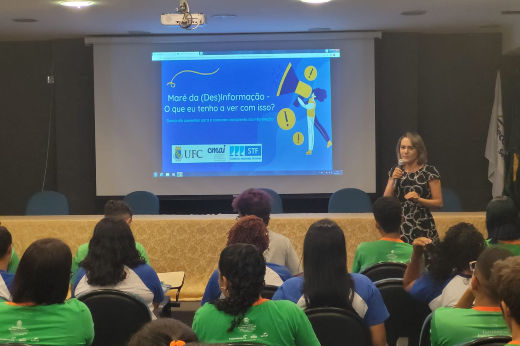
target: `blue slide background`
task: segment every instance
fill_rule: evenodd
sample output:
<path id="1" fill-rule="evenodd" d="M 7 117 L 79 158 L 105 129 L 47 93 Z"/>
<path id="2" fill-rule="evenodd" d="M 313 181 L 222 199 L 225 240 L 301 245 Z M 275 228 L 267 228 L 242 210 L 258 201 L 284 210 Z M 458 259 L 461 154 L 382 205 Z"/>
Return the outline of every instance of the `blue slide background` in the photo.
<path id="1" fill-rule="evenodd" d="M 237 175 L 254 175 L 256 170 L 260 172 L 277 171 L 313 171 L 333 169 L 332 148 L 327 148 L 325 140 L 315 127 L 315 143 L 312 155 L 304 155 L 308 149 L 307 136 L 307 120 L 306 109 L 292 105 L 298 96 L 292 93 L 276 97 L 279 83 L 290 61 L 299 79 L 313 88 L 321 88 L 327 90 L 327 98 L 322 102 L 316 101 L 316 114 L 332 141 L 331 117 L 330 58 L 284 58 L 279 59 L 206 60 L 178 61 L 162 61 L 162 172 L 242 172 Z M 209 144 L 263 144 L 263 163 L 180 163 L 172 162 L 172 145 Z M 209 105 L 216 106 L 267 105 L 274 109 L 266 112 L 260 111 L 247 112 L 239 111 L 180 113 L 165 112 L 165 106 L 176 107 L 195 107 Z M 200 102 L 201 94 L 219 94 L 265 94 L 264 101 L 240 101 Z M 173 119 L 258 118 L 273 118 L 273 121 L 202 123 L 166 122 Z M 294 111 L 297 121 L 291 130 L 282 130 L 276 120 L 279 109 L 288 107 Z M 313 81 L 307 81 L 304 76 L 304 70 L 310 64 L 318 69 L 318 77 Z M 185 70 L 192 70 L 204 73 L 212 72 L 219 68 L 218 72 L 212 75 L 200 75 L 192 73 L 181 73 L 174 79 L 175 89 L 167 85 L 178 72 Z M 199 101 L 168 101 L 168 95 L 184 96 L 188 97 L 193 94 L 199 96 Z M 295 132 L 301 132 L 305 138 L 304 143 L 298 146 L 292 141 Z"/>

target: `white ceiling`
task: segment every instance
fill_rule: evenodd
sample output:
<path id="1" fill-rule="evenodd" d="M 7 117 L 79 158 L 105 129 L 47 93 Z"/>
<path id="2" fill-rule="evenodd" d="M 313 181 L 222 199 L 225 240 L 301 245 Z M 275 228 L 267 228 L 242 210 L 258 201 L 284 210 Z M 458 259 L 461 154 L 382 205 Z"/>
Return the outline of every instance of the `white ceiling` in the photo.
<path id="1" fill-rule="evenodd" d="M 0 0 L 0 40 L 24 40 L 81 37 L 92 35 L 117 35 L 126 34 L 130 31 L 148 31 L 155 34 L 206 33 L 296 32 L 306 31 L 310 28 L 330 27 L 333 31 L 352 30 L 375 30 L 446 33 L 473 32 L 496 32 L 520 22 L 520 15 L 501 15 L 501 10 L 520 10 L 520 0 L 332 0 L 332 2 L 319 5 L 304 3 L 298 0 L 189 0 L 190 11 L 196 13 L 206 13 L 208 24 L 194 31 L 188 32 L 176 27 L 165 27 L 160 24 L 160 17 L 162 13 L 174 12 L 179 0 L 95 0 L 95 6 L 81 9 L 62 7 L 58 1 L 44 0 Z M 426 15 L 411 17 L 400 16 L 400 11 L 423 10 L 429 11 Z M 11 20 L 15 18 L 33 18 L 39 21 L 35 23 L 16 23 Z M 225 19 L 215 19 L 210 16 L 218 14 L 236 14 L 237 18 Z M 501 29 L 478 28 L 491 25 L 500 25 Z"/>

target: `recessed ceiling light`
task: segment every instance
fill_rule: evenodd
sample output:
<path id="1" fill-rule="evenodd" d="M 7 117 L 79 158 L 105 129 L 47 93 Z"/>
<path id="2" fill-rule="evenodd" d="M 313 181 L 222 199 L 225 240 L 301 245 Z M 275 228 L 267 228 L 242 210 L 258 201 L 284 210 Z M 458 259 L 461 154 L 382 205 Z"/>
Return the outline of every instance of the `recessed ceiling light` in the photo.
<path id="1" fill-rule="evenodd" d="M 516 15 L 520 14 L 520 11 L 513 10 L 510 10 L 506 11 L 502 11 L 501 14 L 506 15 Z"/>
<path id="2" fill-rule="evenodd" d="M 302 2 L 311 3 L 324 3 L 332 1 L 330 0 L 301 0 Z"/>
<path id="3" fill-rule="evenodd" d="M 414 16 L 423 15 L 427 13 L 427 11 L 423 10 L 414 10 L 410 11 L 405 11 L 400 13 L 401 15 L 406 16 Z"/>
<path id="4" fill-rule="evenodd" d="M 219 19 L 226 19 L 235 18 L 238 16 L 234 14 L 215 14 L 217 15 L 212 15 L 212 18 Z"/>
<path id="5" fill-rule="evenodd" d="M 61 5 L 69 7 L 75 7 L 79 8 L 84 7 L 88 7 L 94 4 L 93 3 L 92 1 L 63 1 L 59 3 L 61 4 Z"/>
<path id="6" fill-rule="evenodd" d="M 144 35 L 151 34 L 151 32 L 147 31 L 128 31 L 128 34 L 135 35 Z"/>
<path id="7" fill-rule="evenodd" d="M 14 22 L 27 23 L 31 23 L 36 22 L 39 20 L 28 18 L 16 18 L 18 19 L 13 19 Z"/>
<path id="8" fill-rule="evenodd" d="M 328 28 L 324 27 L 322 28 L 312 28 L 308 29 L 308 31 L 319 32 L 327 31 L 331 31 L 331 28 Z"/>

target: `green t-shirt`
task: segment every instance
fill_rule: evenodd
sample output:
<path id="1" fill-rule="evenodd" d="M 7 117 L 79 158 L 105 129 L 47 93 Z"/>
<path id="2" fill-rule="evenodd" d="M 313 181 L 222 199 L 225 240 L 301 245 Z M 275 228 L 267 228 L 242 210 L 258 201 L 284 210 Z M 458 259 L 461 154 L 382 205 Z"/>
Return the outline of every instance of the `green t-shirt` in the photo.
<path id="1" fill-rule="evenodd" d="M 43 345 L 64 346 L 73 346 L 88 345 L 92 344 L 94 337 L 94 327 L 92 317 L 90 312 L 86 305 L 75 299 L 70 299 L 61 304 L 31 306 L 11 305 L 11 303 L 4 301 L 0 302 L 0 343 L 9 342 Z"/>
<path id="2" fill-rule="evenodd" d="M 502 318 L 502 314 L 499 308 L 477 308 L 471 309 L 449 308 L 443 307 L 436 309 L 431 322 L 431 346 L 452 346 L 466 343 L 479 338 L 495 336 L 511 336 L 510 331 Z"/>
<path id="3" fill-rule="evenodd" d="M 382 238 L 381 240 L 372 242 L 365 242 L 360 244 L 357 249 L 355 255 L 351 273 L 357 273 L 374 264 L 382 262 L 392 262 L 407 263 L 410 261 L 413 250 L 413 246 L 403 242 L 401 240 L 388 238 Z"/>
<path id="4" fill-rule="evenodd" d="M 492 246 L 498 246 L 506 249 L 512 252 L 513 254 L 513 256 L 520 256 L 520 242 L 516 241 L 513 243 L 509 242 L 505 243 L 507 242 L 498 241 L 498 242 L 494 244 L 489 244 Z"/>
<path id="5" fill-rule="evenodd" d="M 20 260 L 15 250 L 14 245 L 12 248 L 12 252 L 11 259 L 8 265 L 7 271 L 8 273 L 15 274 L 19 264 Z"/>
<path id="6" fill-rule="evenodd" d="M 249 342 L 275 346 L 321 346 L 306 315 L 301 308 L 292 302 L 279 300 L 281 301 L 266 301 L 250 308 L 239 326 L 229 333 L 227 331 L 234 317 L 217 310 L 214 305 L 207 303 L 196 312 L 193 324 L 194 331 L 202 343 L 218 343 Z"/>
<path id="7" fill-rule="evenodd" d="M 74 285 L 74 280 L 77 272 L 79 268 L 79 264 L 84 260 L 88 253 L 89 244 L 86 243 L 79 246 L 78 250 L 72 261 L 71 274 L 71 278 L 70 283 Z M 146 251 L 140 242 L 136 242 L 136 248 L 148 265 L 149 263 L 149 259 Z"/>

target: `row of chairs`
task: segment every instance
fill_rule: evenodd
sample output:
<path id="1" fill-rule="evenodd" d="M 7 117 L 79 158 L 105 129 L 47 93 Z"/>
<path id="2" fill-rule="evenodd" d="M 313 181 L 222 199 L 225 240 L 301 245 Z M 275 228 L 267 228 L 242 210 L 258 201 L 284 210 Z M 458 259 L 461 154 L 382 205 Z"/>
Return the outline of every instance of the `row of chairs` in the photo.
<path id="1" fill-rule="evenodd" d="M 345 188 L 333 193 L 329 200 L 328 213 L 367 213 L 372 212 L 372 203 L 368 194 L 361 190 L 353 188 Z M 69 215 L 69 210 L 68 203 L 66 197 L 62 194 L 52 191 L 46 191 L 35 194 L 29 199 L 26 210 L 26 215 Z M 149 215 L 155 215 L 159 214 L 159 199 L 155 194 L 145 191 L 135 191 L 124 197 L 124 201 L 130 205 L 134 214 Z M 460 199 L 456 192 L 451 189 L 442 187 L 444 206 L 440 211 L 447 212 L 458 212 L 462 211 Z M 272 214 L 283 214 L 283 203 L 279 194 L 275 190 L 264 188 L 263 190 L 272 198 Z"/>

